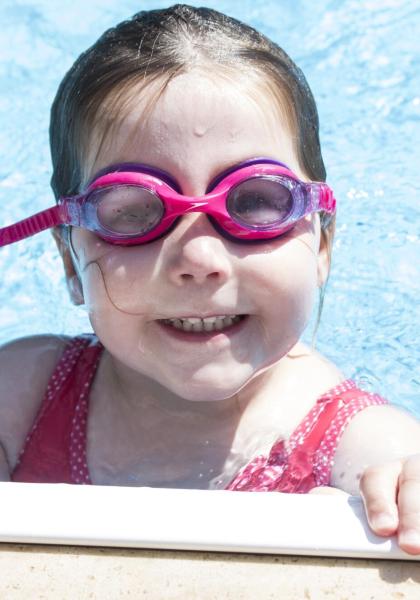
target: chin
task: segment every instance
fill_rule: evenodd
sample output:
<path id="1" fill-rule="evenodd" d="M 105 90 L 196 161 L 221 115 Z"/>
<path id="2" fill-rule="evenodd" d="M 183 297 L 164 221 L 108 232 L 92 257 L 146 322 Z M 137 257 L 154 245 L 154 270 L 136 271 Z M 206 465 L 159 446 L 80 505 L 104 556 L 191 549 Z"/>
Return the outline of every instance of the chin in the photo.
<path id="1" fill-rule="evenodd" d="M 193 402 L 201 402 L 214 403 L 221 402 L 230 398 L 235 395 L 240 388 L 232 390 L 210 388 L 209 386 L 202 386 L 192 387 L 192 386 L 187 390 L 173 390 L 184 399 Z"/>
<path id="2" fill-rule="evenodd" d="M 194 376 L 181 382 L 175 382 L 174 379 L 164 384 L 176 394 L 186 400 L 193 402 L 202 402 L 215 403 L 225 401 L 233 397 L 255 377 L 256 372 L 247 372 L 246 374 L 242 373 L 242 377 L 238 372 L 236 377 L 230 379 L 227 374 L 223 374 L 207 379 L 201 379 L 196 376 Z"/>
<path id="3" fill-rule="evenodd" d="M 176 395 L 186 400 L 193 402 L 221 402 L 232 397 L 247 383 L 248 379 L 233 382 L 231 381 L 227 382 L 220 378 L 210 381 L 200 381 L 196 378 L 186 379 L 182 381 L 176 381 L 173 379 L 170 381 L 162 382 L 164 386 L 171 390 Z M 221 380 L 226 385 L 220 385 Z"/>

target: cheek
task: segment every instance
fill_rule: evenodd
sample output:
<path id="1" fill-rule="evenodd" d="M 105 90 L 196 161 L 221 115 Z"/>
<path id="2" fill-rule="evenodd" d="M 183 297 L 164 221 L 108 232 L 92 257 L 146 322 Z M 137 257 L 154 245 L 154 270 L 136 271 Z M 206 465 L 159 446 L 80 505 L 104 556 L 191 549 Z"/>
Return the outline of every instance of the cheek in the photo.
<path id="1" fill-rule="evenodd" d="M 315 241 L 311 238 L 297 237 L 270 247 L 269 252 L 248 258 L 250 275 L 247 279 L 247 289 L 242 293 L 251 293 L 252 288 L 256 305 L 261 311 L 262 323 L 266 324 L 267 330 L 265 334 L 266 339 L 275 340 L 283 340 L 285 344 L 295 343 L 302 333 L 311 315 L 317 292 L 317 261 L 314 246 Z"/>
<path id="2" fill-rule="evenodd" d="M 316 267 L 308 268 L 302 265 L 299 269 L 287 270 L 287 272 L 282 272 L 278 270 L 273 270 L 272 277 L 271 294 L 263 299 L 265 308 L 270 316 L 270 320 L 277 332 L 280 332 L 284 336 L 300 337 L 310 318 L 315 301 L 317 286 L 317 278 Z"/>
<path id="3" fill-rule="evenodd" d="M 151 296 L 145 293 L 145 289 L 149 290 L 153 285 L 153 274 L 156 258 L 147 246 L 127 248 L 113 246 L 104 242 L 91 234 L 83 235 L 84 243 L 74 244 L 75 252 L 78 258 L 79 273 L 82 283 L 85 302 L 90 313 L 108 311 L 112 308 L 118 310 L 123 314 L 140 316 L 145 313 L 150 313 L 151 307 L 146 299 Z"/>
<path id="4" fill-rule="evenodd" d="M 136 358 L 135 364 L 144 360 L 147 356 L 148 352 L 144 345 L 145 334 L 148 324 L 145 318 L 150 317 L 150 310 L 143 298 L 144 294 L 132 294 L 124 290 L 125 274 L 121 275 L 107 271 L 105 261 L 100 259 L 88 263 L 83 272 L 82 280 L 85 302 L 92 327 L 104 346 L 110 351 L 112 355 L 126 365 L 131 365 L 135 356 Z"/>

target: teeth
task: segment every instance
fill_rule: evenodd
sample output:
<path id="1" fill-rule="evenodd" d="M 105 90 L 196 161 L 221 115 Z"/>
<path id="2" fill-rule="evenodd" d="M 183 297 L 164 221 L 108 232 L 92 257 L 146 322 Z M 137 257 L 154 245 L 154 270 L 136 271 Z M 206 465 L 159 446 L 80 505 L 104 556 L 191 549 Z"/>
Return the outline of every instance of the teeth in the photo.
<path id="1" fill-rule="evenodd" d="M 213 330 L 214 329 L 214 325 L 216 320 L 215 320 L 212 322 L 205 320 L 203 320 L 203 326 L 204 330 L 208 332 Z"/>
<path id="2" fill-rule="evenodd" d="M 181 329 L 188 332 L 210 332 L 216 330 L 220 331 L 229 326 L 236 323 L 241 320 L 241 317 L 237 315 L 222 316 L 202 318 L 196 317 L 177 319 L 166 319 L 162 321 L 166 324 L 170 325 L 178 329 Z"/>

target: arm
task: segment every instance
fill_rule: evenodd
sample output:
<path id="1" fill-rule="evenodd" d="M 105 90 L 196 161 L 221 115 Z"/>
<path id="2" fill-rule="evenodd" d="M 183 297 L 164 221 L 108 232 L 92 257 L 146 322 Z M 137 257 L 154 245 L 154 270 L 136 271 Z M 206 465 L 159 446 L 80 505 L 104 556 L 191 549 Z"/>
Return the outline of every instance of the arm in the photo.
<path id="1" fill-rule="evenodd" d="M 337 449 L 331 480 L 331 485 L 352 494 L 361 494 L 364 502 L 369 523 L 373 531 L 378 535 L 387 536 L 397 533 L 400 547 L 409 553 L 420 554 L 420 425 L 418 421 L 403 410 L 393 406 L 373 406 L 364 410 L 354 417 L 344 432 Z"/>

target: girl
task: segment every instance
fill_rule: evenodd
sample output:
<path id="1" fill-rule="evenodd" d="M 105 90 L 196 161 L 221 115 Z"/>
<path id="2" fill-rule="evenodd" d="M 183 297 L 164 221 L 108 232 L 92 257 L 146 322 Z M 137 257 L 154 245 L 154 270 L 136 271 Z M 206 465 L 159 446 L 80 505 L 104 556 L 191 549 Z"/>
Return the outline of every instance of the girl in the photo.
<path id="1" fill-rule="evenodd" d="M 399 545 L 408 552 L 420 554 L 420 439 L 418 422 L 377 395 L 361 391 L 332 364 L 299 341 L 309 319 L 318 289 L 322 295 L 328 278 L 335 221 L 335 198 L 327 183 L 319 145 L 317 109 L 303 74 L 280 48 L 253 29 L 216 11 L 177 5 L 168 9 L 144 12 L 108 31 L 77 60 L 62 82 L 52 108 L 50 133 L 53 164 L 52 186 L 58 205 L 0 232 L 1 246 L 51 226 L 61 255 L 72 301 L 86 305 L 95 334 L 74 338 L 39 336 L 10 342 L 0 351 L 1 471 L 3 480 L 292 492 L 302 493 L 329 486 L 363 496 L 371 528 L 379 535 L 398 534 Z"/>

